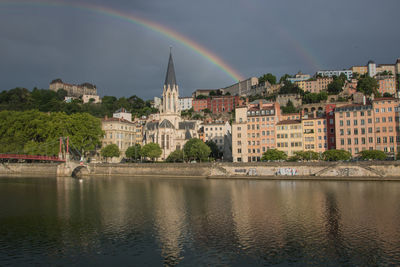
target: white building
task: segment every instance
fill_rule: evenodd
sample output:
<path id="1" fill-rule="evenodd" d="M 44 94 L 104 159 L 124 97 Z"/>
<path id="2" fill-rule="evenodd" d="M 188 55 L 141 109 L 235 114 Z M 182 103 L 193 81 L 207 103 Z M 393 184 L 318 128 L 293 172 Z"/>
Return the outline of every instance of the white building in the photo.
<path id="1" fill-rule="evenodd" d="M 292 83 L 295 83 L 296 82 L 309 80 L 312 77 L 308 74 L 304 74 L 300 72 L 299 72 L 294 76 L 296 77 L 286 79 Z"/>
<path id="2" fill-rule="evenodd" d="M 179 97 L 179 104 L 181 112 L 183 110 L 187 110 L 192 108 L 192 106 L 193 98 L 191 97 Z"/>
<path id="3" fill-rule="evenodd" d="M 82 99 L 83 103 L 88 103 L 92 101 L 92 103 L 101 103 L 101 100 L 99 96 L 97 95 L 82 95 Z"/>
<path id="4" fill-rule="evenodd" d="M 347 80 L 349 80 L 351 79 L 353 75 L 353 71 L 351 70 L 321 70 L 323 71 L 318 71 L 317 74 L 322 76 L 325 77 L 331 77 L 335 76 L 339 77 L 342 73 L 347 76 Z"/>
<path id="5" fill-rule="evenodd" d="M 223 153 L 223 157 L 224 161 L 232 161 L 232 135 L 231 137 L 232 130 L 231 125 L 227 122 L 215 122 L 213 123 L 208 123 L 203 125 L 204 137 L 204 141 L 213 141 L 217 145 L 219 150 Z"/>
<path id="6" fill-rule="evenodd" d="M 127 112 L 125 108 L 121 108 L 118 110 L 114 113 L 113 112 L 113 117 L 115 118 L 127 120 L 127 121 L 132 122 L 132 114 Z"/>
<path id="7" fill-rule="evenodd" d="M 370 60 L 368 63 L 368 74 L 370 77 L 374 77 L 377 73 L 376 67 L 376 63 L 374 61 Z"/>
<path id="8" fill-rule="evenodd" d="M 158 97 L 154 97 L 153 102 L 153 103 L 152 107 L 158 109 L 160 108 L 162 100 L 160 100 L 162 99 Z"/>

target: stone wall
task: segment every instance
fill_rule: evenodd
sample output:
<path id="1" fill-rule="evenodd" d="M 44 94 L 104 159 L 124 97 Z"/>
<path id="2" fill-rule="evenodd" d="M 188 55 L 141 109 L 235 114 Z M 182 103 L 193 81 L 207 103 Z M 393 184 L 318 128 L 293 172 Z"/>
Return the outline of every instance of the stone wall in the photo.
<path id="1" fill-rule="evenodd" d="M 79 166 L 79 164 L 68 166 L 61 164 L 24 164 L 18 163 L 0 164 L 0 176 L 23 176 L 46 177 L 65 176 L 70 176 L 72 171 L 82 172 L 81 175 L 86 176 L 143 176 L 170 177 L 232 178 L 249 179 L 316 179 L 349 180 L 353 179 L 366 180 L 400 180 L 400 162 L 374 162 L 369 162 L 293 162 L 233 163 L 197 163 L 193 164 L 187 163 L 149 163 L 127 164 L 90 164 L 87 166 Z M 66 171 L 62 172 L 63 167 Z"/>
<path id="2" fill-rule="evenodd" d="M 10 177 L 14 176 L 35 177 L 55 177 L 57 174 L 57 169 L 58 163 L 37 163 L 33 164 L 23 163 L 0 163 L 0 176 L 5 176 Z"/>

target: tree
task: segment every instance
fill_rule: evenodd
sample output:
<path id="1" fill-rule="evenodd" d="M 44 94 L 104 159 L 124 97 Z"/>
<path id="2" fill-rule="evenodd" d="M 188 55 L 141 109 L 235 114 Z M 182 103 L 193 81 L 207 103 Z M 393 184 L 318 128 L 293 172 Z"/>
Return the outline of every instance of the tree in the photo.
<path id="1" fill-rule="evenodd" d="M 209 96 L 216 96 L 217 94 L 215 90 L 209 92 Z"/>
<path id="2" fill-rule="evenodd" d="M 153 162 L 155 159 L 160 157 L 162 153 L 162 151 L 160 147 L 157 143 L 149 143 L 145 145 L 144 145 L 141 150 L 141 155 L 142 157 L 146 157 L 152 159 Z"/>
<path id="3" fill-rule="evenodd" d="M 307 161 L 314 160 L 319 160 L 320 157 L 318 153 L 313 151 L 297 151 L 293 153 L 301 160 Z"/>
<path id="4" fill-rule="evenodd" d="M 200 100 L 202 99 L 206 99 L 209 97 L 205 95 L 199 95 L 195 97 L 197 98 L 196 99 Z"/>
<path id="5" fill-rule="evenodd" d="M 115 144 L 109 144 L 101 149 L 101 155 L 107 159 L 107 158 L 118 157 L 120 156 L 120 152 L 118 146 Z"/>
<path id="6" fill-rule="evenodd" d="M 192 160 L 207 161 L 208 157 L 211 153 L 211 149 L 201 140 L 196 138 L 192 138 L 185 144 L 183 150 L 186 157 L 190 160 Z"/>
<path id="7" fill-rule="evenodd" d="M 279 93 L 280 94 L 298 94 L 303 95 L 304 93 L 305 92 L 301 89 L 295 84 L 291 83 L 291 82 L 286 80 L 285 82 L 284 80 L 284 85 L 280 88 Z"/>
<path id="8" fill-rule="evenodd" d="M 207 108 L 202 111 L 206 114 L 211 114 L 212 113 L 210 109 Z"/>
<path id="9" fill-rule="evenodd" d="M 387 92 L 386 91 L 383 95 L 383 97 L 392 97 L 392 94 L 391 94 Z"/>
<path id="10" fill-rule="evenodd" d="M 336 95 L 343 91 L 344 81 L 340 78 L 336 78 L 329 84 L 327 89 L 328 93 L 332 95 Z"/>
<path id="11" fill-rule="evenodd" d="M 264 83 L 262 82 L 268 81 L 271 85 L 276 84 L 276 76 L 272 75 L 274 74 L 268 73 L 267 74 L 263 74 L 265 75 L 259 77 L 258 81 L 260 82 L 258 83 Z"/>
<path id="12" fill-rule="evenodd" d="M 323 160 L 327 161 L 331 161 L 350 160 L 352 157 L 351 153 L 347 151 L 343 150 L 339 150 L 333 149 L 334 150 L 329 150 L 325 151 L 322 155 Z"/>
<path id="13" fill-rule="evenodd" d="M 286 114 L 289 113 L 293 113 L 297 112 L 297 110 L 294 106 L 292 101 L 289 99 L 285 107 L 281 107 L 282 113 Z"/>
<path id="14" fill-rule="evenodd" d="M 135 160 L 135 161 L 140 159 L 141 157 L 141 148 L 140 144 L 135 144 L 132 146 L 128 147 L 126 151 L 125 152 L 126 157 L 130 159 Z"/>
<path id="15" fill-rule="evenodd" d="M 325 92 L 323 91 L 319 93 L 315 93 L 305 92 L 302 98 L 303 103 L 307 104 L 314 103 L 319 103 L 323 101 L 326 101 L 328 97 L 328 94 Z"/>
<path id="16" fill-rule="evenodd" d="M 386 153 L 382 151 L 378 150 L 364 150 L 364 151 L 359 152 L 361 159 L 366 160 L 385 160 L 387 157 Z"/>
<path id="17" fill-rule="evenodd" d="M 222 153 L 219 149 L 216 143 L 211 140 L 207 141 L 206 141 L 205 145 L 206 144 L 211 150 L 210 156 L 214 158 L 215 159 L 220 159 L 222 157 Z"/>
<path id="18" fill-rule="evenodd" d="M 292 77 L 288 74 L 284 74 L 283 77 L 282 75 L 279 81 L 279 83 L 283 83 L 284 82 L 289 78 L 290 78 Z"/>
<path id="19" fill-rule="evenodd" d="M 263 155 L 261 159 L 263 161 L 272 161 L 285 160 L 287 159 L 287 155 L 285 152 L 275 149 L 268 149 Z"/>
<path id="20" fill-rule="evenodd" d="M 184 160 L 184 155 L 183 150 L 178 149 L 174 151 L 167 157 L 166 161 L 169 162 L 183 162 Z"/>
<path id="21" fill-rule="evenodd" d="M 377 80 L 372 77 L 368 76 L 367 76 L 363 78 L 361 78 L 358 82 L 357 87 L 357 91 L 359 91 L 369 96 L 373 94 L 376 96 L 378 96 L 380 95 L 377 89 L 379 88 Z"/>

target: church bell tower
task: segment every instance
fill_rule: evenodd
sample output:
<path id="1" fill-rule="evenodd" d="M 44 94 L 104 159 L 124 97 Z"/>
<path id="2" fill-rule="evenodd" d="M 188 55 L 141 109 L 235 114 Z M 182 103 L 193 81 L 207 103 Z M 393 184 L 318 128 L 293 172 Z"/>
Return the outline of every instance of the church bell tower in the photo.
<path id="1" fill-rule="evenodd" d="M 166 76 L 164 86 L 163 85 L 162 104 L 161 113 L 164 114 L 180 114 L 179 101 L 179 91 L 178 86 L 176 82 L 176 78 L 175 73 L 171 49 L 170 50 L 169 60 L 168 64 Z"/>

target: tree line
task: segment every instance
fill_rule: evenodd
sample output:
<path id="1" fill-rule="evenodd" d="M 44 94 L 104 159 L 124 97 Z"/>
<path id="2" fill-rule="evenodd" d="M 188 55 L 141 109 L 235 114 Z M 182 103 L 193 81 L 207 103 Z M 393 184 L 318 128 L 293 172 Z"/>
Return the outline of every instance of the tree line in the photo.
<path id="1" fill-rule="evenodd" d="M 79 152 L 84 154 L 87 152 L 92 151 L 101 146 L 101 139 L 104 134 L 101 128 L 101 120 L 87 113 L 77 113 L 69 115 L 63 112 L 56 112 L 46 113 L 35 110 L 30 110 L 26 111 L 0 111 L 0 153 L 9 153 L 39 155 L 58 155 L 59 149 L 59 137 L 69 137 L 71 146 Z"/>
<path id="2" fill-rule="evenodd" d="M 88 113 L 99 118 L 106 116 L 111 117 L 113 112 L 114 112 L 120 108 L 124 108 L 133 115 L 137 117 L 147 116 L 158 111 L 157 109 L 151 107 L 151 103 L 150 100 L 145 101 L 137 96 L 135 95 L 127 98 L 125 97 L 117 98 L 113 96 L 104 96 L 101 103 L 83 103 L 81 99 L 73 99 L 70 103 L 66 103 L 64 99 L 67 94 L 65 90 L 61 89 L 56 92 L 46 89 L 41 89 L 35 88 L 31 91 L 25 88 L 18 88 L 7 90 L 0 92 L 0 111 L 4 110 L 23 111 L 34 109 L 43 112 L 63 112 L 69 115 L 76 113 Z"/>

